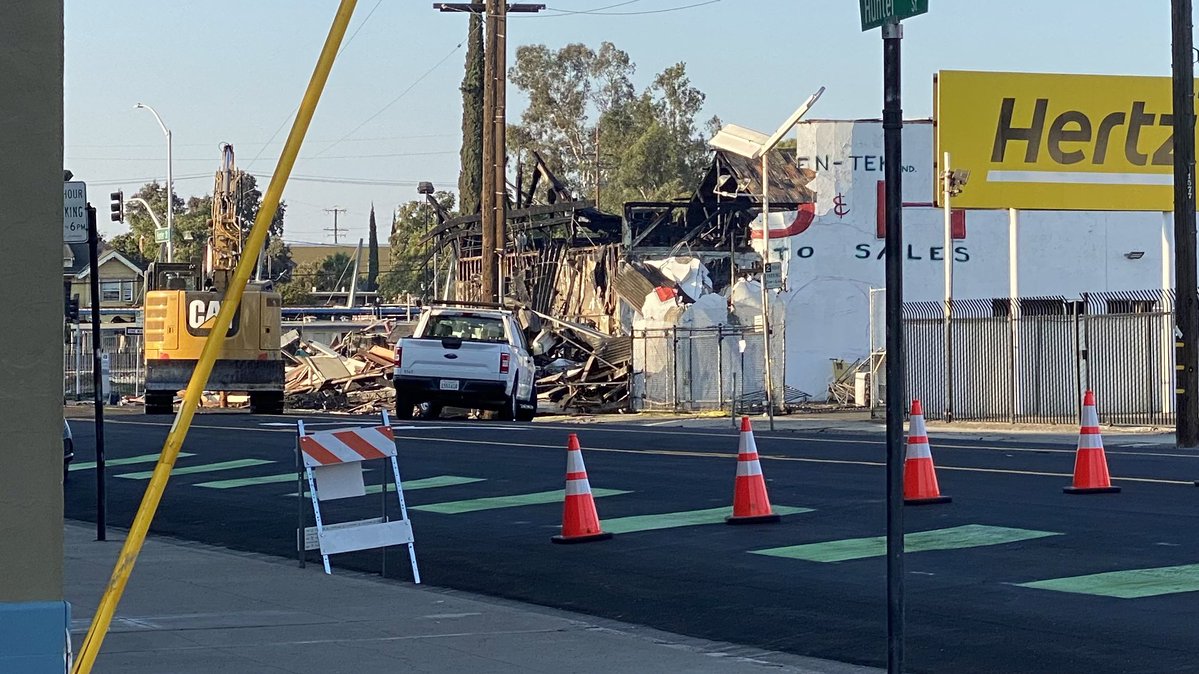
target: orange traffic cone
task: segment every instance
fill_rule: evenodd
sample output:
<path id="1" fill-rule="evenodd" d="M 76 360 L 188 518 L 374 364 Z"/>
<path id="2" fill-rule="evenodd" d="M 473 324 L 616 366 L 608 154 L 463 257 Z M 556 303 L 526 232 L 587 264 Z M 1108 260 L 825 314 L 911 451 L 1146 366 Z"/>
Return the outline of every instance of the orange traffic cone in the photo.
<path id="1" fill-rule="evenodd" d="M 914 400 L 911 407 L 909 435 L 904 468 L 904 503 L 908 505 L 919 505 L 951 502 L 951 498 L 940 494 L 924 420 L 920 400 Z"/>
<path id="2" fill-rule="evenodd" d="M 1075 468 L 1072 486 L 1063 488 L 1064 492 L 1069 494 L 1114 493 L 1120 492 L 1122 488 L 1112 486 L 1104 452 L 1097 416 L 1095 397 L 1092 391 L 1087 390 L 1085 394 L 1083 415 L 1077 448 Z"/>
<path id="3" fill-rule="evenodd" d="M 579 443 L 576 434 L 570 433 L 568 443 L 567 466 L 562 531 L 560 535 L 553 536 L 551 540 L 555 543 L 577 543 L 610 539 L 613 535 L 602 531 L 586 471 Z"/>
<path id="4" fill-rule="evenodd" d="M 733 514 L 725 519 L 728 524 L 742 524 L 780 522 L 780 516 L 772 511 L 748 415 L 743 417 L 742 421 L 734 495 Z"/>

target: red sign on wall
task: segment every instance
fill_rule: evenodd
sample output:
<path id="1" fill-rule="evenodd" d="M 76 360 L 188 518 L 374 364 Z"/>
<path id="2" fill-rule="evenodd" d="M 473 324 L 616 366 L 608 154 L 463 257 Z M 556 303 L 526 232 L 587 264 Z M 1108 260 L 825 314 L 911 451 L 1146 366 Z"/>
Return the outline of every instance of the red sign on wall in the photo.
<path id="1" fill-rule="evenodd" d="M 878 239 L 884 239 L 886 235 L 885 200 L 885 181 L 877 181 L 876 221 L 876 235 Z M 951 235 L 954 240 L 966 240 L 966 211 L 962 209 L 952 209 L 951 214 Z M 930 202 L 903 202 L 903 207 L 936 207 Z"/>

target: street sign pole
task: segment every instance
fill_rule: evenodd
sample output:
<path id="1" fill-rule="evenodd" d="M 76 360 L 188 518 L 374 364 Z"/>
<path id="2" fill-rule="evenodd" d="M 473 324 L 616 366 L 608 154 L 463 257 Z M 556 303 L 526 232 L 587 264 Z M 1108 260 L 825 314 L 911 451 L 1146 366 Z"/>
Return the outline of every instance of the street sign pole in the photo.
<path id="1" fill-rule="evenodd" d="M 100 320 L 100 292 L 98 254 L 99 235 L 95 208 L 89 203 L 86 208 L 87 212 L 89 257 L 90 305 L 92 329 L 91 341 L 93 360 L 94 413 L 95 433 L 96 485 L 96 515 L 97 541 L 106 541 L 105 454 L 103 424 L 104 403 L 101 329 Z"/>
<path id="2" fill-rule="evenodd" d="M 1176 446 L 1189 448 L 1199 446 L 1199 326 L 1199 283 L 1196 264 L 1195 126 L 1193 70 L 1192 0 L 1172 0 L 1173 68 L 1173 100 L 1174 198 L 1176 317 L 1175 342 L 1177 358 L 1176 383 Z"/>
<path id="3" fill-rule="evenodd" d="M 902 25 L 895 18 L 882 25 L 884 84 L 883 125 L 884 129 L 885 183 L 886 371 L 887 501 L 887 594 L 888 674 L 899 674 L 903 671 L 905 606 L 904 587 L 903 465 L 905 452 L 903 430 L 906 407 L 904 340 L 902 330 L 903 277 L 902 262 L 902 165 L 901 49 Z"/>

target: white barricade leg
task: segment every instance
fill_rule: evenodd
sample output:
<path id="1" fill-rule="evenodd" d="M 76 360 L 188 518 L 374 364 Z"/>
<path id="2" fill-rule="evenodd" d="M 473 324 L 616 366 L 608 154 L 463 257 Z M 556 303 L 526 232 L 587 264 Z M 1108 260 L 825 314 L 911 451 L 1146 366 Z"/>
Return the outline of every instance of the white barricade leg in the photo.
<path id="1" fill-rule="evenodd" d="M 296 460 L 297 518 L 296 542 L 298 559 L 300 568 L 305 568 L 306 564 L 305 525 L 303 487 L 303 478 L 304 472 L 301 447 L 299 438 L 304 435 L 304 426 L 302 420 L 297 420 L 297 437 L 295 451 Z"/>
<path id="2" fill-rule="evenodd" d="M 398 467 L 398 463 L 396 457 L 392 457 L 391 461 L 398 499 L 401 511 L 401 516 L 404 521 L 409 521 L 403 492 L 402 483 Z M 414 534 L 412 538 L 407 544 L 413 573 L 414 583 L 419 585 L 420 581 L 419 572 L 414 547 Z"/>
<path id="3" fill-rule="evenodd" d="M 311 466 L 305 468 L 313 507 L 315 519 L 315 524 L 318 534 L 318 539 L 320 539 L 323 533 L 323 524 L 320 510 L 318 494 Z M 326 574 L 331 574 L 331 570 L 328 556 L 322 545 L 321 552 L 324 570 Z"/>
<path id="4" fill-rule="evenodd" d="M 399 450 L 397 439 L 396 444 L 396 455 L 391 457 L 391 461 L 393 470 L 393 478 L 395 482 L 397 495 L 401 512 L 401 518 L 406 521 L 409 521 L 397 459 Z M 409 554 L 415 585 L 420 583 L 419 571 L 414 548 L 414 534 L 408 545 Z M 382 414 L 383 425 L 390 428 L 391 424 L 388 412 L 384 407 Z"/>

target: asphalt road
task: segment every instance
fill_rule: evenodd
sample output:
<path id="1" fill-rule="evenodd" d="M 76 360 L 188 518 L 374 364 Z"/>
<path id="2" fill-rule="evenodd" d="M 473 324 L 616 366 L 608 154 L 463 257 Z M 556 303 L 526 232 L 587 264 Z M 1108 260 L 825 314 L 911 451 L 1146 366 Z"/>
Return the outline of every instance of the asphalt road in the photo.
<path id="1" fill-rule="evenodd" d="M 687 427 L 628 424 L 516 424 L 496 422 L 415 422 L 396 425 L 402 471 L 423 582 L 563 608 L 691 635 L 867 665 L 885 665 L 885 564 L 877 537 L 885 534 L 884 449 L 880 435 L 759 431 L 756 437 L 773 504 L 799 509 L 773 525 L 729 527 L 712 510 L 730 506 L 738 435 L 725 421 L 706 421 Z M 1079 496 L 1062 494 L 1073 466 L 1073 448 L 1057 444 L 945 440 L 932 437 L 941 488 L 952 504 L 906 508 L 907 661 L 911 672 L 1194 672 L 1199 644 L 1199 488 L 1199 454 L 1165 447 L 1108 447 L 1109 466 L 1122 494 Z M 297 504 L 294 476 L 294 418 L 219 414 L 198 416 L 151 532 L 238 549 L 294 557 Z M 107 424 L 107 459 L 133 462 L 108 466 L 109 524 L 127 527 L 148 482 L 148 473 L 166 435 L 169 419 L 119 415 Z M 551 545 L 561 521 L 561 502 L 547 493 L 563 489 L 566 433 L 578 432 L 593 487 L 601 519 L 618 532 L 613 540 L 572 546 Z M 78 460 L 65 489 L 67 517 L 94 522 L 95 483 L 91 423 L 75 421 Z M 377 496 L 330 503 L 323 511 L 327 521 L 375 516 L 381 502 Z M 380 569 L 380 552 L 334 556 L 333 568 Z M 392 550 L 386 556 L 388 576 L 410 579 L 405 550 Z M 348 417 L 305 416 L 311 430 L 353 425 Z M 367 484 L 378 482 L 378 469 L 368 473 Z"/>

